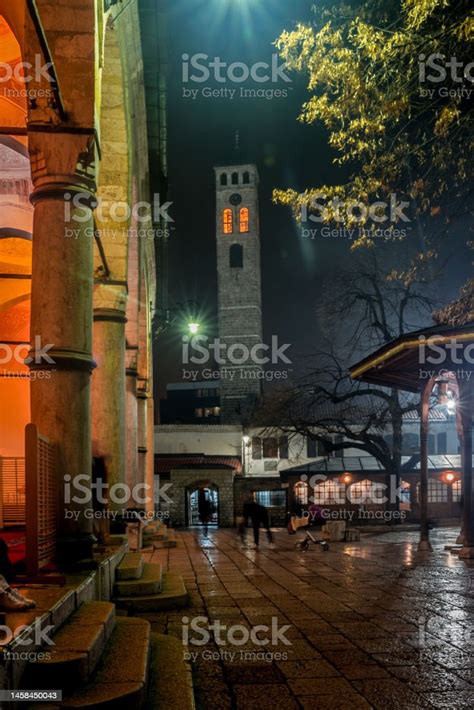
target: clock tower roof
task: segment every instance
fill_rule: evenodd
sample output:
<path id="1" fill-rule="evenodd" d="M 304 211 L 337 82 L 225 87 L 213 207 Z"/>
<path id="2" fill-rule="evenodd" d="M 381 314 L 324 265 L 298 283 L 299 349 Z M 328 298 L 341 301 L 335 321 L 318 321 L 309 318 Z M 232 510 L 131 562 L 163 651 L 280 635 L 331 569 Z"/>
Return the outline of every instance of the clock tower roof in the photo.
<path id="1" fill-rule="evenodd" d="M 236 131 L 235 134 L 233 146 L 229 149 L 223 157 L 223 160 L 216 167 L 218 168 L 240 166 L 240 167 L 247 166 L 256 167 L 253 159 L 246 147 L 243 147 L 239 131 Z"/>

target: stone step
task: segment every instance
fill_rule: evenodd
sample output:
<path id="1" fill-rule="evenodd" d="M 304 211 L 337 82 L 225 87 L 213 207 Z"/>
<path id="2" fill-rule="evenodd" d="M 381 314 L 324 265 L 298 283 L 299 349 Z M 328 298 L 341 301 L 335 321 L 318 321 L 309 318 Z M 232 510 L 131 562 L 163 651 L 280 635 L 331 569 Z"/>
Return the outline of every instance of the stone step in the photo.
<path id="1" fill-rule="evenodd" d="M 116 575 L 118 580 L 136 580 L 140 579 L 143 573 L 144 561 L 143 555 L 139 552 L 127 552 L 124 556 L 121 562 L 118 566 Z"/>
<path id="2" fill-rule="evenodd" d="M 177 540 L 174 531 L 170 531 L 167 535 L 165 539 L 159 540 L 155 540 L 153 537 L 150 541 L 155 549 L 162 549 L 175 548 L 177 545 Z"/>
<path id="3" fill-rule="evenodd" d="M 171 636 L 151 633 L 151 656 L 147 694 L 142 710 L 186 710 L 194 710 L 195 708 L 192 680 L 191 666 L 183 659 L 183 645 L 179 639 Z"/>
<path id="4" fill-rule="evenodd" d="M 60 687 L 64 690 L 73 689 L 87 682 L 93 673 L 100 659 L 102 653 L 115 627 L 115 605 L 109 602 L 92 601 L 84 603 L 67 621 L 53 637 L 54 645 L 43 647 L 43 653 L 48 654 L 48 658 L 29 663 L 26 672 L 25 683 L 27 688 L 49 689 L 57 687 L 60 679 Z"/>
<path id="5" fill-rule="evenodd" d="M 114 586 L 114 591 L 115 595 L 120 597 L 129 596 L 138 596 L 160 594 L 162 587 L 162 568 L 161 564 L 149 563 L 142 564 L 142 575 L 140 579 L 129 579 L 121 581 L 117 581 Z"/>
<path id="6" fill-rule="evenodd" d="M 160 530 L 153 530 L 147 531 L 146 528 L 143 532 L 143 537 L 144 541 L 153 540 L 162 540 L 166 539 L 167 535 L 166 529 Z"/>
<path id="7" fill-rule="evenodd" d="M 41 706 L 42 708 L 50 710 L 54 708 L 80 708 L 94 710 L 128 710 L 132 708 L 140 708 L 144 702 L 147 683 L 150 649 L 150 625 L 146 620 L 131 618 L 116 618 L 116 625 L 91 682 L 68 695 L 60 702 Z M 56 688 L 61 682 L 56 678 Z"/>
<path id="8" fill-rule="evenodd" d="M 118 546 L 122 545 L 127 544 L 128 540 L 128 538 L 126 534 L 112 534 L 107 537 L 107 545 L 114 546 Z"/>
<path id="9" fill-rule="evenodd" d="M 129 596 L 117 597 L 115 601 L 118 607 L 123 609 L 127 609 L 129 613 L 145 613 L 151 611 L 159 611 L 185 607 L 188 603 L 188 596 L 182 576 L 167 572 L 163 572 L 162 591 L 158 594 L 138 596 Z"/>

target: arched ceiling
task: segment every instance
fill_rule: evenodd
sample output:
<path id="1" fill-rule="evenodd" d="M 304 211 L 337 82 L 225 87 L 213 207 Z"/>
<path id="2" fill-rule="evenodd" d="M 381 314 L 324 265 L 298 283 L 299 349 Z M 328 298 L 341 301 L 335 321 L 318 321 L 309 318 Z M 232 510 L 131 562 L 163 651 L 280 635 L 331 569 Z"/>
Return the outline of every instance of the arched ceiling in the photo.
<path id="1" fill-rule="evenodd" d="M 2 91 L 0 95 L 0 126 L 25 128 L 26 124 L 27 106 L 25 92 L 25 84 L 13 78 L 1 82 Z M 1 15 L 4 3 L 0 2 L 0 65 L 9 64 L 13 69 L 21 60 L 21 49 L 17 39 L 6 19 L 6 14 Z M 26 146 L 26 136 L 15 136 L 15 143 Z M 6 79 L 6 72 L 4 67 L 0 72 L 0 78 Z M 21 1 L 17 5 L 24 5 Z"/>
<path id="2" fill-rule="evenodd" d="M 14 35 L 18 47 L 23 46 L 24 38 L 26 3 L 22 0 L 0 0 L 0 15 L 4 21 L 11 29 Z M 0 45 L 3 50 L 3 40 Z"/>

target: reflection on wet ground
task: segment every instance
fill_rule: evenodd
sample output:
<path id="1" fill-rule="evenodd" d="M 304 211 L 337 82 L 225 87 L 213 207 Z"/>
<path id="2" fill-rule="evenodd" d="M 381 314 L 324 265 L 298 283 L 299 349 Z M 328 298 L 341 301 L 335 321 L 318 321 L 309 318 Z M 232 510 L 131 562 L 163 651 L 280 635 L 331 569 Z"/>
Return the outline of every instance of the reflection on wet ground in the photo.
<path id="1" fill-rule="evenodd" d="M 186 650 L 192 662 L 197 708 L 257 710 L 296 708 L 474 708 L 473 642 L 474 594 L 474 567 L 445 551 L 444 546 L 455 541 L 457 529 L 439 529 L 432 532 L 433 553 L 417 553 L 417 532 L 401 532 L 364 536 L 360 543 L 331 543 L 328 553 L 315 546 L 305 553 L 294 551 L 295 538 L 282 531 L 276 531 L 276 549 L 270 549 L 264 540 L 259 551 L 242 549 L 233 530 L 212 531 L 207 539 L 194 532 L 181 532 L 179 548 L 154 552 L 153 560 L 184 576 L 192 601 L 189 609 L 149 616 L 156 630 L 183 638 L 183 626 L 190 642 Z M 277 631 L 271 636 L 272 623 Z M 214 633 L 207 630 L 214 623 Z"/>

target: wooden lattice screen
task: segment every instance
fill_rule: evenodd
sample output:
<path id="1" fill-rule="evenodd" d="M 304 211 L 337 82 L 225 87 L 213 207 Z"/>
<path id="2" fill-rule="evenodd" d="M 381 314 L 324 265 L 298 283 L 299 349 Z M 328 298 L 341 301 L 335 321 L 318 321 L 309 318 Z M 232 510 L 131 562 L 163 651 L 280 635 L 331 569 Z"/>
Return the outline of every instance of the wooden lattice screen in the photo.
<path id="1" fill-rule="evenodd" d="M 26 521 L 26 540 L 27 578 L 36 578 L 44 566 L 54 561 L 56 552 L 56 544 L 58 517 L 58 497 L 56 473 L 56 447 L 44 437 L 40 435 L 35 424 L 28 424 L 25 431 L 26 435 L 26 500 L 27 504 Z"/>
<path id="2" fill-rule="evenodd" d="M 25 525 L 25 459 L 17 457 L 0 457 L 0 525 L 3 527 L 10 526 Z"/>

